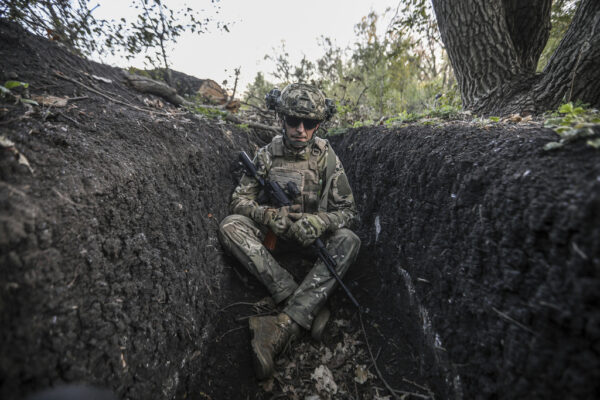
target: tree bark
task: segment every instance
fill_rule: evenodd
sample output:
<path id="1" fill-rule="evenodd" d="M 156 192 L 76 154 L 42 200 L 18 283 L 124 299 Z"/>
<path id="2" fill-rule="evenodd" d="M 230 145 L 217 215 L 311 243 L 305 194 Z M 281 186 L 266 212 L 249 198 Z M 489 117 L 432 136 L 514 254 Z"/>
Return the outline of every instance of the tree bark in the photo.
<path id="1" fill-rule="evenodd" d="M 559 46 L 549 61 L 535 90 L 535 96 L 540 104 L 548 105 L 554 108 L 562 102 L 580 100 L 597 108 L 600 107 L 600 0 L 583 0 L 579 6 L 571 24 Z"/>
<path id="2" fill-rule="evenodd" d="M 516 50 L 518 60 L 524 70 L 530 73 L 534 73 L 536 69 L 538 61 L 550 35 L 551 25 L 551 10 L 552 0 L 535 0 L 530 1 L 514 0 L 504 0 L 503 2 L 509 34 Z"/>
<path id="3" fill-rule="evenodd" d="M 527 2 L 516 0 L 432 0 L 441 34 L 456 76 L 464 107 L 477 113 L 502 115 L 513 113 L 532 114 L 556 108 L 562 101 L 581 100 L 595 106 L 600 106 L 600 0 L 581 0 L 576 14 L 567 33 L 543 73 L 535 75 L 535 67 L 549 36 L 551 0 L 531 0 Z"/>

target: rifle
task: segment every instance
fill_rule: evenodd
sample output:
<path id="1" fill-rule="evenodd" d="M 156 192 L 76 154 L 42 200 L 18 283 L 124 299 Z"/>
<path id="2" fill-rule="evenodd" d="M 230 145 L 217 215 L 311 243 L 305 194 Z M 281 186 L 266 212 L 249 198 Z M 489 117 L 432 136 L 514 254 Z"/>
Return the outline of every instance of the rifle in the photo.
<path id="1" fill-rule="evenodd" d="M 275 202 L 275 205 L 279 207 L 291 206 L 292 203 L 278 182 L 266 180 L 258 175 L 255 165 L 245 152 L 241 151 L 239 156 L 241 162 L 249 175 L 253 177 L 258 181 L 260 185 Z M 319 257 L 323 262 L 356 307 L 361 311 L 363 310 L 358 302 L 336 272 L 337 263 L 330 255 L 321 239 L 317 238 L 312 246 L 314 247 Z M 288 182 L 287 186 L 288 192 L 293 193 L 299 192 L 294 183 Z M 270 234 L 274 236 L 273 232 L 269 231 Z"/>

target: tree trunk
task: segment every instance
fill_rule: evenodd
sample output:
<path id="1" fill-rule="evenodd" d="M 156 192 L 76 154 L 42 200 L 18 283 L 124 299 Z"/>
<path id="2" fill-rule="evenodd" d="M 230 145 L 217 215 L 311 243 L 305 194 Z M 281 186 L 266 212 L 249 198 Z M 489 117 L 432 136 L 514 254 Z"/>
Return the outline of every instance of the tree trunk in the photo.
<path id="1" fill-rule="evenodd" d="M 464 107 L 482 114 L 538 113 L 557 107 L 561 102 L 578 99 L 597 107 L 600 103 L 600 0 L 582 0 L 568 32 L 542 74 L 535 75 L 535 67 L 548 38 L 550 27 L 551 0 L 532 0 L 525 2 L 518 0 L 457 0 L 450 2 L 443 0 L 432 0 L 441 34 L 456 76 Z"/>
<path id="2" fill-rule="evenodd" d="M 584 0 L 580 5 L 567 32 L 543 72 L 540 80 L 534 89 L 535 96 L 540 104 L 548 105 L 555 109 L 562 102 L 580 100 L 596 108 L 600 108 L 600 0 Z"/>

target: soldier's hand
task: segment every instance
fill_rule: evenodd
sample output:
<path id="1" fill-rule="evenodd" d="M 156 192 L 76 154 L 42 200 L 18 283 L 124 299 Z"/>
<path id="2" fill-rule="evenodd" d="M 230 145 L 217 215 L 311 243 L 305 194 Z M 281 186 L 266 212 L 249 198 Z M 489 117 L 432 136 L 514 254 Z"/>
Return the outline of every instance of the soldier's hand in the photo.
<path id="1" fill-rule="evenodd" d="M 269 209 L 265 212 L 265 216 L 264 220 L 266 224 L 276 236 L 280 236 L 287 232 L 294 222 L 289 216 L 296 213 L 301 210 L 301 205 L 293 205 L 289 206 L 282 207 L 278 209 Z"/>
<path id="2" fill-rule="evenodd" d="M 315 214 L 305 214 L 289 228 L 288 235 L 291 237 L 302 246 L 306 247 L 310 245 L 326 231 L 327 227 L 327 223 L 322 218 Z"/>

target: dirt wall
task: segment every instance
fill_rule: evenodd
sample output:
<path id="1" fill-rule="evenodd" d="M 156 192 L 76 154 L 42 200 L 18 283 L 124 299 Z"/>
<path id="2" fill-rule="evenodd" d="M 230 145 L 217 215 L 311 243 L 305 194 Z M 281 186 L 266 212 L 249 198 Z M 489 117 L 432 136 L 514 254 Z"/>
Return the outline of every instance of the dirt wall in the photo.
<path id="1" fill-rule="evenodd" d="M 184 396 L 188 381 L 198 372 L 207 340 L 213 329 L 211 321 L 222 298 L 220 289 L 227 273 L 216 234 L 217 222 L 226 215 L 229 193 L 224 193 L 235 184 L 230 170 L 238 148 L 250 149 L 252 133 L 213 122 L 202 122 L 180 110 L 148 107 L 142 97 L 125 86 L 117 69 L 80 59 L 56 43 L 38 38 L 0 21 L 0 66 L 3 79 L 16 79 L 30 84 L 26 96 L 47 95 L 79 99 L 61 107 L 40 106 L 32 108 L 5 98 L 0 103 L 1 136 L 14 144 L 1 143 L 0 156 L 0 399 L 21 399 L 30 392 L 65 382 L 86 382 L 113 389 L 119 398 L 174 398 L 177 392 Z M 58 72 L 86 86 L 59 78 Z M 26 158 L 32 169 L 19 162 Z"/>
<path id="2" fill-rule="evenodd" d="M 600 388 L 600 153 L 580 142 L 555 152 L 542 151 L 543 144 L 555 138 L 551 130 L 506 126 L 484 129 L 452 124 L 441 127 L 411 126 L 396 130 L 364 128 L 331 139 L 346 168 L 361 211 L 363 251 L 373 261 L 371 269 L 394 290 L 408 292 L 404 302 L 395 301 L 395 312 L 416 307 L 421 315 L 422 329 L 438 356 L 438 361 L 448 374 L 448 382 L 457 397 L 490 399 L 539 398 L 597 398 Z"/>
<path id="3" fill-rule="evenodd" d="M 214 127 L 203 126 L 187 132 L 187 141 L 183 131 L 151 134 L 130 131 L 119 141 L 120 129 L 93 139 L 95 145 L 85 149 L 90 137 L 85 133 L 69 132 L 69 144 L 65 147 L 46 146 L 40 154 L 31 149 L 56 132 L 40 133 L 38 138 L 19 143 L 20 150 L 27 154 L 34 169 L 34 176 L 6 157 L 1 161 L 2 239 L 0 244 L 2 271 L 0 363 L 2 399 L 18 398 L 29 391 L 64 382 L 84 381 L 110 387 L 122 398 L 168 398 L 172 398 L 183 382 L 194 375 L 204 352 L 204 344 L 212 332 L 211 318 L 221 300 L 220 291 L 225 269 L 216 235 L 217 222 L 224 216 L 228 199 L 216 188 L 232 186 L 228 168 L 232 154 L 225 134 Z"/>

